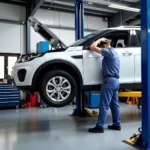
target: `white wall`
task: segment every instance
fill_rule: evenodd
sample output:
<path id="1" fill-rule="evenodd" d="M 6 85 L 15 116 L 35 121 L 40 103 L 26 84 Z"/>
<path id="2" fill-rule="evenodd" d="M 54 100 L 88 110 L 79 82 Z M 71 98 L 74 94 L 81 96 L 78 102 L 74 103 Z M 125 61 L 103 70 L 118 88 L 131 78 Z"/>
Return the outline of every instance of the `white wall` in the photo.
<path id="1" fill-rule="evenodd" d="M 74 14 L 70 13 L 59 12 L 47 10 L 39 9 L 35 15 L 34 17 L 38 19 L 38 20 L 44 24 L 51 25 L 63 26 L 68 27 L 74 27 L 75 25 L 75 23 L 74 18 L 75 18 Z M 108 27 L 108 23 L 107 21 L 103 21 L 103 18 L 90 16 L 86 16 L 84 17 L 85 23 L 85 29 L 89 29 L 98 30 L 103 29 Z M 73 30 L 55 29 L 49 29 L 51 30 L 67 45 L 68 45 L 72 44 L 75 40 L 75 31 Z M 31 48 L 32 52 L 35 52 L 36 48 L 36 43 L 37 43 L 42 40 L 42 41 L 45 40 L 41 37 L 36 33 L 35 33 L 33 29 L 31 29 Z M 85 32 L 84 34 L 86 35 L 90 33 L 91 32 Z"/>
<path id="2" fill-rule="evenodd" d="M 26 12 L 25 7 L 20 6 L 16 5 L 12 5 L 3 3 L 0 3 L 0 19 L 5 19 L 18 21 L 27 19 L 26 18 Z"/>
<path id="3" fill-rule="evenodd" d="M 25 39 L 25 26 L 23 25 L 7 23 L 4 23 L 0 22 L 0 53 L 25 53 L 26 44 Z M 0 19 L 4 19 L 18 21 L 24 21 L 26 17 L 25 8 L 25 7 L 18 6 L 16 5 L 12 5 L 8 4 L 0 3 Z"/>
<path id="4" fill-rule="evenodd" d="M 5 23 L 0 23 L 0 53 L 25 53 L 26 45 L 25 36 L 25 26 L 21 25 L 17 25 Z M 48 10 L 40 9 L 39 9 L 35 15 L 35 17 L 41 21 L 43 23 L 49 25 L 53 25 L 70 27 L 74 27 L 75 22 L 74 19 L 74 14 Z M 3 3 L 0 3 L 0 19 L 5 19 L 19 21 L 24 21 L 26 18 L 25 7 L 20 6 L 16 5 L 12 5 Z M 85 21 L 85 29 L 90 29 L 97 30 L 102 29 L 108 27 L 108 22 L 103 20 L 102 18 L 87 16 L 86 15 L 84 19 Z M 75 40 L 75 31 L 73 30 L 52 29 L 51 29 L 58 37 L 60 37 L 63 42 L 67 45 L 68 45 L 72 44 Z M 36 43 L 44 39 L 41 37 L 31 29 L 31 51 L 35 52 L 36 48 Z M 91 32 L 86 32 L 83 34 L 87 35 Z"/>
<path id="5" fill-rule="evenodd" d="M 23 26 L 19 25 L 9 24 L 4 23 L 0 23 L 0 52 L 3 53 L 22 53 L 22 51 L 25 51 L 25 45 L 24 38 L 22 37 L 26 37 L 24 35 L 24 30 Z"/>
<path id="6" fill-rule="evenodd" d="M 70 13 L 59 12 L 47 10 L 39 9 L 35 15 L 34 17 L 35 17 L 40 21 L 45 24 L 50 25 L 57 25 L 70 27 L 74 27 L 75 23 L 74 18 L 75 18 L 74 14 Z M 84 17 L 85 23 L 85 29 L 93 29 L 98 30 L 108 27 L 108 23 L 107 21 L 103 21 L 103 18 L 90 16 L 86 16 Z"/>

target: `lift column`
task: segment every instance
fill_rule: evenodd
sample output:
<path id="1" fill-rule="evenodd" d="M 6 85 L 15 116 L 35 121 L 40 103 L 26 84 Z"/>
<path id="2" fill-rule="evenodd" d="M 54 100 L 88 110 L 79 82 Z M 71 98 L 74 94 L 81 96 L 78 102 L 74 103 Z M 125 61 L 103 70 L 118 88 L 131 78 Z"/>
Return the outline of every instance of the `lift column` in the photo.
<path id="1" fill-rule="evenodd" d="M 141 50 L 142 60 L 142 134 L 144 148 L 146 144 L 146 146 L 148 150 L 150 150 L 150 0 L 141 0 L 141 27 L 142 31 L 141 40 L 142 46 Z"/>
<path id="2" fill-rule="evenodd" d="M 84 0 L 75 0 L 75 39 L 77 40 L 83 37 L 84 37 Z"/>
<path id="3" fill-rule="evenodd" d="M 75 39 L 78 40 L 83 37 L 84 37 L 84 0 L 75 0 Z M 74 117 L 84 117 L 88 115 L 84 107 L 84 102 L 83 100 L 85 95 L 83 90 L 82 92 L 81 90 L 78 86 L 78 89 L 76 97 L 76 107 L 72 115 Z"/>

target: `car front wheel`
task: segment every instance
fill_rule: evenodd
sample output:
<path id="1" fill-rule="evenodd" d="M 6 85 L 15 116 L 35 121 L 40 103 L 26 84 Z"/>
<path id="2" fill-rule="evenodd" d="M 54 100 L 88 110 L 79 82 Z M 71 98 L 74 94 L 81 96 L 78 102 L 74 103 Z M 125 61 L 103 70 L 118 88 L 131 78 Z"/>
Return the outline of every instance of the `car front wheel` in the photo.
<path id="1" fill-rule="evenodd" d="M 62 107 L 67 105 L 72 102 L 76 94 L 77 86 L 74 78 L 67 72 L 60 70 L 54 70 L 52 71 L 47 73 L 42 79 L 40 83 L 40 94 L 43 101 L 50 106 L 57 107 Z"/>

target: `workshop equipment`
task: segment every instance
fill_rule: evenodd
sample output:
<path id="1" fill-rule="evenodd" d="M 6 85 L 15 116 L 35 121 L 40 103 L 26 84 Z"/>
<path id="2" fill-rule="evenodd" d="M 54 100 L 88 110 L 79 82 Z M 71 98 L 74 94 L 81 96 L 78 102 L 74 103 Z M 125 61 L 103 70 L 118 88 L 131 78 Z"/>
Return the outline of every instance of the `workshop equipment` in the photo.
<path id="1" fill-rule="evenodd" d="M 2 83 L 0 85 L 0 105 L 1 109 L 3 107 L 16 107 L 16 108 L 20 106 L 20 91 L 13 86 L 12 84 Z"/>
<path id="2" fill-rule="evenodd" d="M 125 140 L 121 141 L 127 144 L 132 146 L 141 150 L 146 150 L 147 149 L 147 145 L 144 141 L 143 143 L 142 133 L 142 129 L 140 127 L 138 130 L 139 134 L 135 134 L 135 132 L 131 138 L 130 136 L 130 139 Z"/>
<path id="3" fill-rule="evenodd" d="M 75 39 L 78 40 L 83 37 L 84 37 L 84 0 L 75 0 Z M 89 115 L 86 110 L 84 105 L 85 93 L 84 91 L 80 91 L 82 90 L 78 88 L 77 94 L 76 97 L 76 107 L 73 112 L 71 116 L 75 118 L 85 117 L 89 116 Z"/>
<path id="4" fill-rule="evenodd" d="M 85 92 L 85 97 L 84 101 L 85 107 L 90 108 L 99 108 L 100 98 L 100 91 L 91 91 L 89 92 Z M 118 95 L 120 97 L 127 97 L 127 102 L 128 104 L 132 104 L 134 103 L 138 105 L 139 105 L 140 101 L 139 99 L 140 99 L 142 95 L 141 91 L 131 91 L 127 92 L 119 92 Z"/>
<path id="5" fill-rule="evenodd" d="M 141 97 L 142 96 L 142 92 L 140 91 L 131 91 L 127 92 L 119 92 L 118 96 L 121 97 Z"/>
<path id="6" fill-rule="evenodd" d="M 89 92 L 85 92 L 85 95 L 84 104 L 86 108 L 91 108 L 91 109 L 95 108 L 99 108 L 100 100 L 100 94 L 96 92 L 91 91 Z"/>
<path id="7" fill-rule="evenodd" d="M 84 107 L 91 108 L 89 109 L 99 108 L 100 98 L 100 91 L 94 91 L 92 92 L 85 92 L 85 96 L 83 102 L 84 100 Z M 140 110 L 141 102 L 142 92 L 140 91 L 130 91 L 128 92 L 119 92 L 118 95 L 120 97 L 126 97 L 135 98 L 136 101 L 137 99 L 138 98 L 139 98 L 138 101 L 137 105 Z M 88 116 L 95 117 L 97 117 L 99 113 L 95 111 L 92 110 L 92 111 L 88 109 L 86 109 L 86 111 L 88 114 Z"/>
<path id="8" fill-rule="evenodd" d="M 119 92 L 118 96 L 121 97 L 127 97 L 127 104 L 135 104 L 133 103 L 137 104 L 137 105 L 140 110 L 141 106 L 142 103 L 140 102 L 142 101 L 141 96 L 142 98 L 142 92 L 140 91 L 131 91 L 127 92 Z"/>
<path id="9" fill-rule="evenodd" d="M 29 106 L 34 107 L 36 107 L 37 101 L 37 93 L 35 91 L 33 95 L 31 94 L 29 94 L 29 100 L 30 102 Z"/>
<path id="10" fill-rule="evenodd" d="M 37 43 L 36 47 L 37 51 L 37 53 L 45 52 L 51 49 L 50 48 L 50 47 L 48 42 L 44 41 L 39 41 L 41 42 Z"/>

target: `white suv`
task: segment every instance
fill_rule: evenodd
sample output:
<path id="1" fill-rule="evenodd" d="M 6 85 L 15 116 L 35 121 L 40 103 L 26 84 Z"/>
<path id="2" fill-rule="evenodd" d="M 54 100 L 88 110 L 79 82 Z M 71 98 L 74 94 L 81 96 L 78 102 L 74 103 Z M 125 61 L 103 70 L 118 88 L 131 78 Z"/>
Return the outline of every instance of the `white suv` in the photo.
<path id="1" fill-rule="evenodd" d="M 111 28 L 95 32 L 77 41 L 68 47 L 53 33 L 45 26 L 33 17 L 29 19 L 32 27 L 34 28 L 35 32 L 37 32 L 46 40 L 50 43 L 52 49 L 44 53 L 38 54 L 28 54 L 20 57 L 14 67 L 13 71 L 13 75 L 14 82 L 18 89 L 25 91 L 32 92 L 39 92 L 44 102 L 51 106 L 56 107 L 61 107 L 66 105 L 70 103 L 74 98 L 76 94 L 77 89 L 84 90 L 92 90 L 96 88 L 100 89 L 100 86 L 102 82 L 102 55 L 96 53 L 90 50 L 89 51 L 89 46 L 96 40 L 100 38 L 104 37 L 110 40 L 111 46 L 115 48 L 120 57 L 121 64 L 120 77 L 120 88 L 125 89 L 125 88 L 130 89 L 140 88 L 141 84 L 141 59 L 140 36 L 140 27 L 127 27 Z"/>

